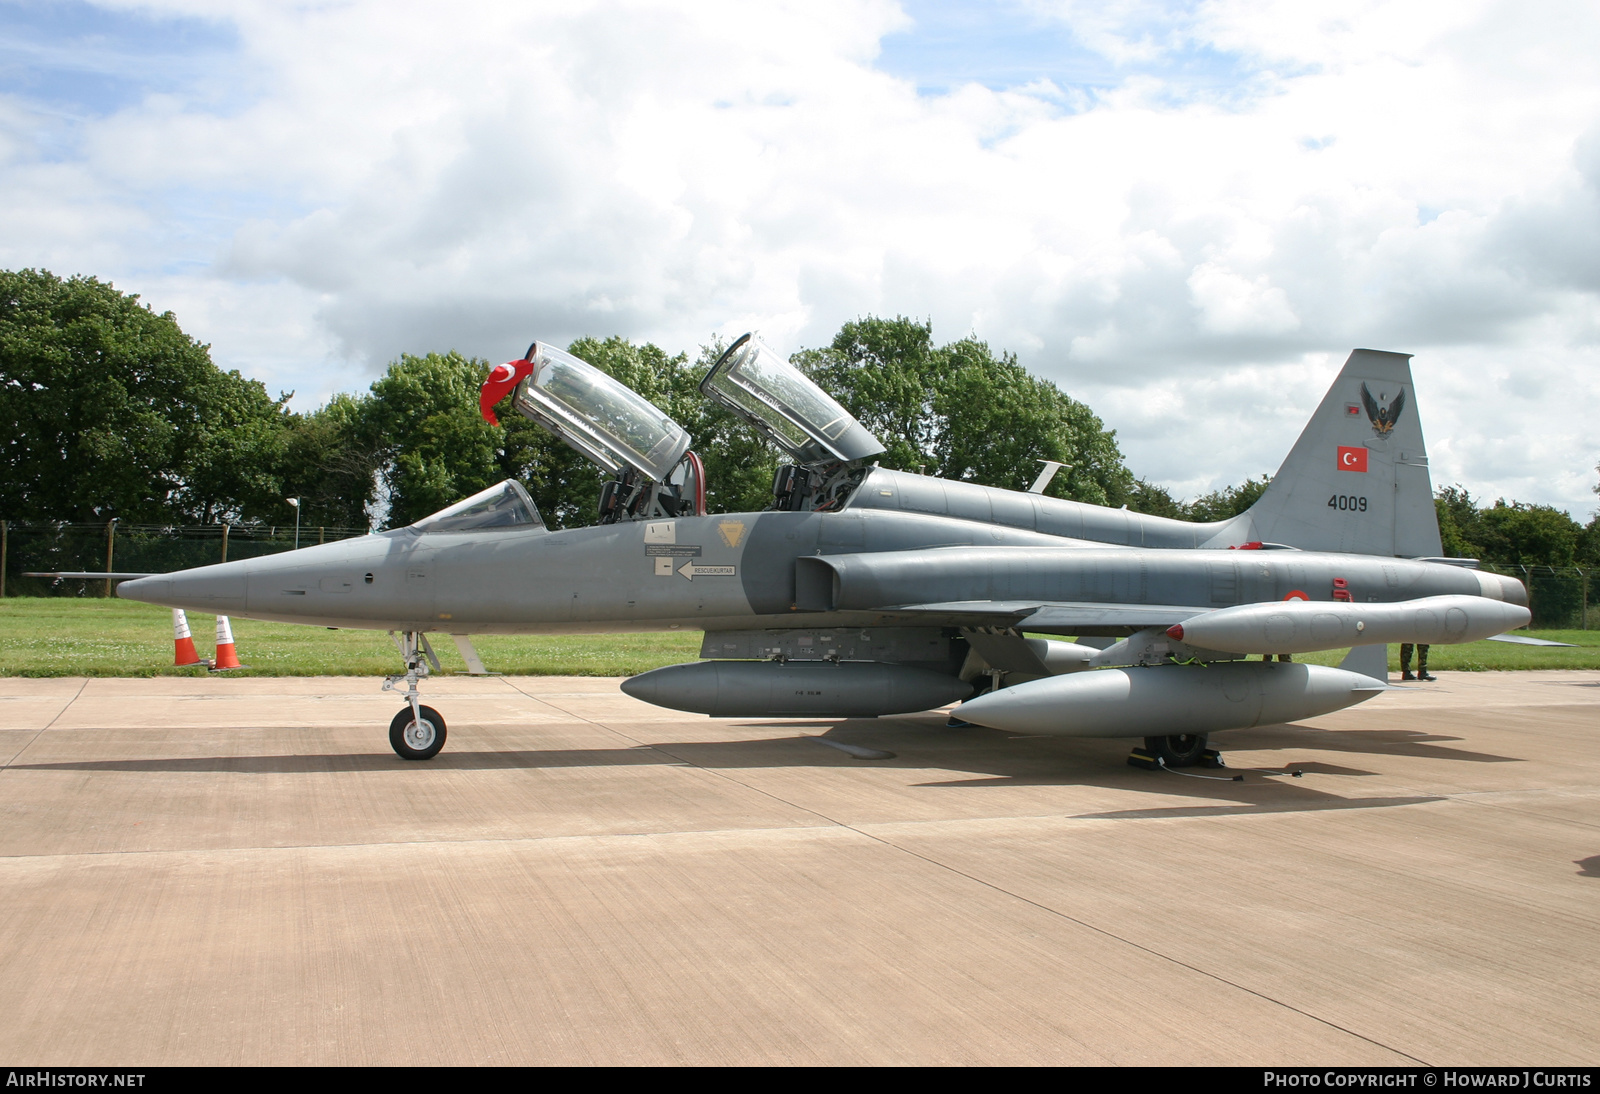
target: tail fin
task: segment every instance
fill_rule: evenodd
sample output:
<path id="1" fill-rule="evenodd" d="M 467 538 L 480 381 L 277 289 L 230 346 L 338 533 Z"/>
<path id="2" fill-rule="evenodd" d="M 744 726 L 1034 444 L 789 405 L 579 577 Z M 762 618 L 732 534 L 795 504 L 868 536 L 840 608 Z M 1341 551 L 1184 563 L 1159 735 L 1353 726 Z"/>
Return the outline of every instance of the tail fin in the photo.
<path id="1" fill-rule="evenodd" d="M 1355 349 L 1267 489 L 1248 512 L 1255 539 L 1311 550 L 1403 557 L 1434 557 L 1442 552 L 1425 446 L 1409 363 L 1410 354 Z"/>

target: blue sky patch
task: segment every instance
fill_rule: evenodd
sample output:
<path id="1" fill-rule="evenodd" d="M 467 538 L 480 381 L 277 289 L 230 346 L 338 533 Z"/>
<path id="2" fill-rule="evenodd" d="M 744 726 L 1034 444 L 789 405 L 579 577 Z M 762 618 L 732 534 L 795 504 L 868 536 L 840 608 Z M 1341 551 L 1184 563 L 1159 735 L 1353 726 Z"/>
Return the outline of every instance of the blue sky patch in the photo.
<path id="1" fill-rule="evenodd" d="M 1113 89 L 1135 76 L 1152 76 L 1163 82 L 1166 98 L 1175 105 L 1195 99 L 1231 101 L 1256 95 L 1261 74 L 1241 56 L 1216 50 L 1185 33 L 1192 3 L 1173 3 L 1162 19 L 1128 23 L 1116 29 L 1125 40 L 1154 44 L 1148 57 L 1118 61 L 1088 45 L 1068 21 L 1051 17 L 1012 0 L 975 3 L 952 0 L 902 0 L 902 7 L 915 23 L 910 29 L 885 36 L 876 66 L 889 74 L 913 81 L 922 95 L 944 94 L 971 82 L 996 90 L 1016 88 L 1047 79 L 1064 91 L 1093 95 Z"/>
<path id="2" fill-rule="evenodd" d="M 238 38 L 231 24 L 100 8 L 80 0 L 47 3 L 33 0 L 0 0 L 0 94 L 16 95 L 46 111 L 78 118 L 106 116 L 158 92 L 190 95 L 238 49 Z"/>

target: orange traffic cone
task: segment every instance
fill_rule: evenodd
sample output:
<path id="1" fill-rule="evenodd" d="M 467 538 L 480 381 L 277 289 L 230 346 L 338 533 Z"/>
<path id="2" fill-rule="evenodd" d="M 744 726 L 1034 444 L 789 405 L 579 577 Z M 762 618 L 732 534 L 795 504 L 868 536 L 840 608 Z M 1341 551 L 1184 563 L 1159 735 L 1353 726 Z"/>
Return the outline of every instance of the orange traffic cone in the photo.
<path id="1" fill-rule="evenodd" d="M 181 609 L 172 609 L 175 650 L 175 665 L 180 667 L 197 665 L 206 663 L 198 656 L 186 618 L 185 612 Z"/>
<path id="2" fill-rule="evenodd" d="M 243 667 L 237 657 L 234 639 L 228 617 L 219 614 L 216 618 L 216 648 L 215 659 L 211 667 L 212 672 Z"/>

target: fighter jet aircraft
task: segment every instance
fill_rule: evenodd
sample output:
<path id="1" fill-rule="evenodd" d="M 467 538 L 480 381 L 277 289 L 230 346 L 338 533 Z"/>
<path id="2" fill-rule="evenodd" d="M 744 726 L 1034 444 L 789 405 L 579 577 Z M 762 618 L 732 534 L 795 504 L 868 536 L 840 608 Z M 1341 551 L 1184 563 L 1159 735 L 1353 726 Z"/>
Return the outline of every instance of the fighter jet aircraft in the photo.
<path id="1" fill-rule="evenodd" d="M 549 429 L 608 473 L 592 527 L 550 532 L 523 486 L 508 480 L 407 527 L 333 544 L 125 582 L 120 596 L 191 610 L 323 626 L 390 630 L 406 668 L 383 687 L 406 686 L 406 703 L 390 725 L 390 744 L 403 759 L 429 760 L 446 742 L 445 719 L 420 701 L 419 683 L 439 667 L 427 634 L 452 634 L 473 665 L 472 634 L 702 630 L 701 661 L 649 671 L 623 683 L 626 693 L 656 705 L 726 717 L 862 717 L 917 712 L 960 702 L 959 720 L 1028 733 L 1145 739 L 1129 760 L 1147 766 L 1221 763 L 1210 734 L 1330 713 L 1386 690 L 1386 642 L 1471 642 L 1529 622 L 1522 584 L 1441 555 L 1427 462 L 1407 354 L 1355 350 L 1268 488 L 1250 510 L 1224 522 L 1192 523 L 882 468 L 874 460 L 884 447 L 840 405 L 754 335 L 735 341 L 700 383 L 703 394 L 750 424 L 788 456 L 763 512 L 708 515 L 703 469 L 680 425 L 611 377 L 558 349 L 536 342 L 522 359 L 496 367 L 482 385 L 481 408 L 490 422 L 500 401 Z M 1292 654 L 1354 646 L 1339 669 L 1292 662 Z"/>

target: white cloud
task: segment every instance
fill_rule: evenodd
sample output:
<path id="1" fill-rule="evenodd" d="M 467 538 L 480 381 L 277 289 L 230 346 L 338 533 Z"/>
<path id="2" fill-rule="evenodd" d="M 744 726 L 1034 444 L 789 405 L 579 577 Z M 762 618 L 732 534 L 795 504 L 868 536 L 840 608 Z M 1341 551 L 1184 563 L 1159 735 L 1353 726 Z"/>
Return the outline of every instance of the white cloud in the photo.
<path id="1" fill-rule="evenodd" d="M 1113 87 L 1060 87 L 1051 74 L 1007 91 L 971 84 L 932 96 L 873 67 L 880 40 L 909 21 L 891 2 L 486 4 L 447 11 L 435 4 L 225 5 L 189 0 L 158 9 L 233 25 L 235 52 L 197 68 L 188 91 L 165 86 L 110 113 L 62 123 L 20 93 L 0 98 L 0 264 L 103 274 L 178 316 L 224 363 L 311 398 L 358 384 L 396 354 L 452 347 L 502 360 L 533 339 L 620 333 L 680 349 L 759 325 L 777 345 L 816 344 L 861 313 L 931 316 L 940 339 L 976 332 L 1087 401 L 1118 429 L 1135 470 L 1191 493 L 1274 467 L 1351 346 L 1414 351 L 1438 481 L 1591 511 L 1597 294 L 1600 290 L 1600 14 L 1589 5 L 1245 2 L 1029 5 L 1027 18 L 1057 20 L 1125 77 Z M 1174 437 L 1205 437 L 1204 454 L 1173 447 Z"/>
<path id="2" fill-rule="evenodd" d="M 1187 279 L 1193 303 L 1200 313 L 1199 326 L 1203 332 L 1218 334 L 1281 334 L 1296 329 L 1301 323 L 1290 307 L 1283 289 L 1270 284 L 1266 277 L 1247 278 L 1218 263 L 1206 262 L 1195 268 Z"/>

